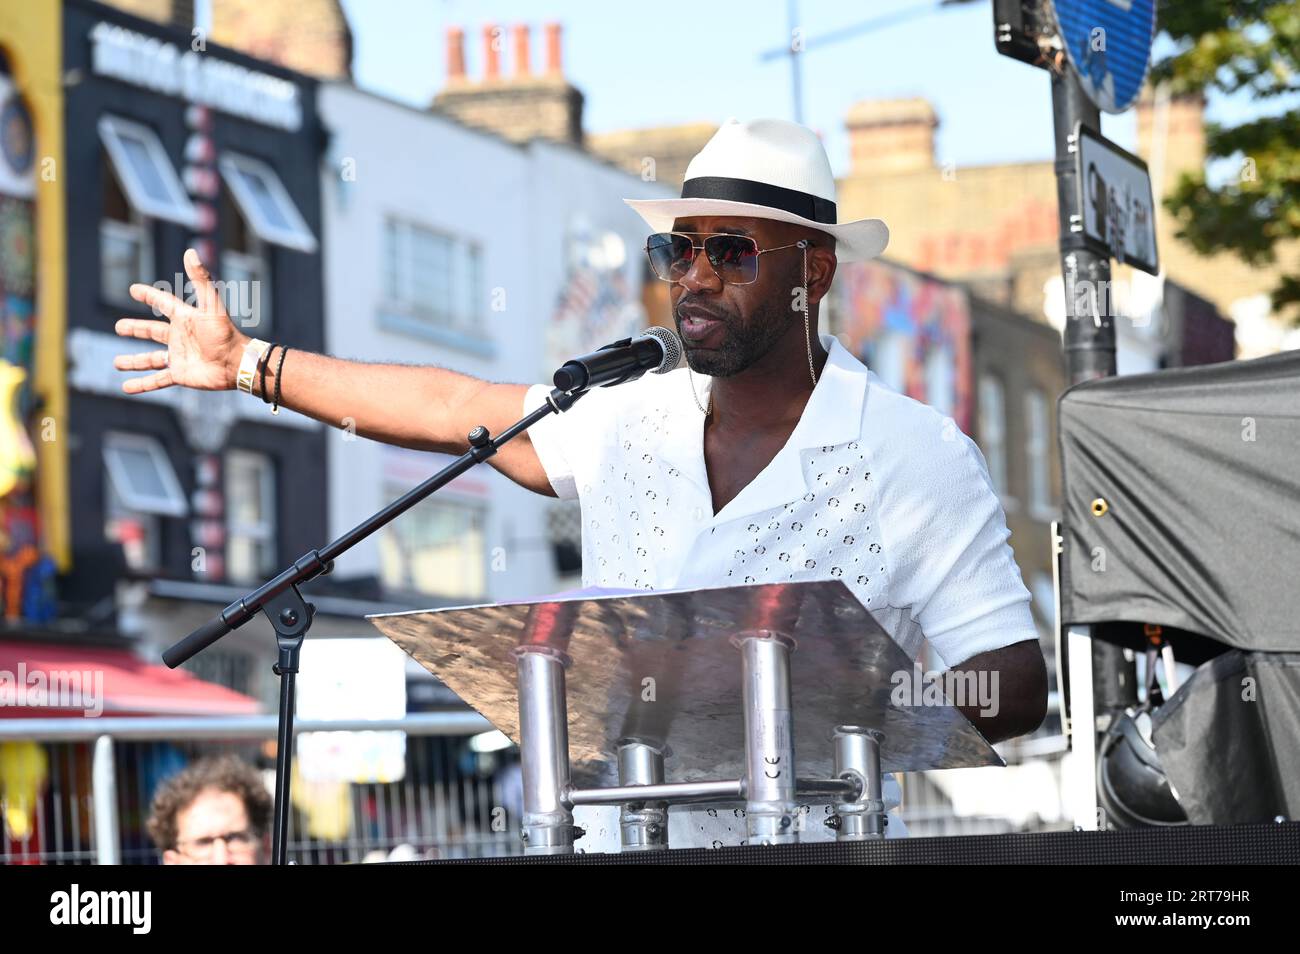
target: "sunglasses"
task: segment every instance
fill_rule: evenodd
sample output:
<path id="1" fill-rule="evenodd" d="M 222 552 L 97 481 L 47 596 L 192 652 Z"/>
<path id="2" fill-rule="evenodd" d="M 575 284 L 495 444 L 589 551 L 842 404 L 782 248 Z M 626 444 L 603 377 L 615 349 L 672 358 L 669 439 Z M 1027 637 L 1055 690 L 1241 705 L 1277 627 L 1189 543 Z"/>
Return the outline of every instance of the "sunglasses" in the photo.
<path id="1" fill-rule="evenodd" d="M 777 248 L 759 249 L 754 239 L 747 236 L 725 233 L 702 233 L 664 232 L 649 236 L 645 250 L 652 269 L 659 279 L 678 283 L 691 269 L 698 249 L 704 252 L 710 265 L 721 280 L 729 284 L 752 284 L 758 277 L 759 257 L 769 252 L 812 245 L 806 240 Z M 705 235 L 702 244 L 696 245 L 691 237 Z"/>

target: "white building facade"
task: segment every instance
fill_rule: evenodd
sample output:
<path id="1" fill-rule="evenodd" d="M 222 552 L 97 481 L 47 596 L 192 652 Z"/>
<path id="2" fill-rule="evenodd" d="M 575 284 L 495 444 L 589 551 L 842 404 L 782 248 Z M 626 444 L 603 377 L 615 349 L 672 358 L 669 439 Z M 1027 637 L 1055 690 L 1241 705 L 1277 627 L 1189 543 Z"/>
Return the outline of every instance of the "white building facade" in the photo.
<path id="1" fill-rule="evenodd" d="M 323 84 L 318 95 L 322 121 L 332 137 L 321 172 L 327 352 L 350 359 L 444 367 L 496 382 L 546 382 L 565 357 L 592 351 L 647 324 L 642 301 L 644 227 L 622 198 L 668 196 L 666 187 L 627 174 L 575 147 L 538 140 L 519 145 L 436 114 L 391 102 L 343 84 Z M 340 578 L 373 576 L 385 592 L 425 605 L 466 605 L 554 592 L 576 579 L 556 563 L 555 531 L 576 539 L 579 524 L 562 503 L 525 491 L 485 464 L 461 476 L 349 553 L 335 571 Z M 342 421 L 328 442 L 330 536 L 338 535 L 445 466 L 453 457 L 392 447 L 357 436 Z"/>

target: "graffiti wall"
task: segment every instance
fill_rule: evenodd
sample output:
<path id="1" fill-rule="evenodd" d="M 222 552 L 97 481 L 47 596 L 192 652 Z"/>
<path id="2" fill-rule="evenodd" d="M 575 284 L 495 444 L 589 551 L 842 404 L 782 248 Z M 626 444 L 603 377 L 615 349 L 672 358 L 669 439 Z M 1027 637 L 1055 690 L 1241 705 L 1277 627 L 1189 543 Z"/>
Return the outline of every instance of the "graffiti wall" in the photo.
<path id="1" fill-rule="evenodd" d="M 932 279 L 884 262 L 872 261 L 839 265 L 832 291 L 830 331 L 840 336 L 842 342 L 890 387 L 951 416 L 964 433 L 971 433 L 972 419 L 971 369 L 972 365 L 970 305 L 964 288 Z"/>
<path id="2" fill-rule="evenodd" d="M 31 385 L 36 321 L 35 290 L 34 166 L 35 154 L 32 121 L 22 99 L 8 77 L 0 76 L 0 327 L 3 331 L 3 349 L 0 353 L 0 611 L 7 620 L 48 621 L 54 614 L 52 591 L 55 567 L 43 550 L 34 486 L 36 459 L 29 428 L 37 408 Z"/>

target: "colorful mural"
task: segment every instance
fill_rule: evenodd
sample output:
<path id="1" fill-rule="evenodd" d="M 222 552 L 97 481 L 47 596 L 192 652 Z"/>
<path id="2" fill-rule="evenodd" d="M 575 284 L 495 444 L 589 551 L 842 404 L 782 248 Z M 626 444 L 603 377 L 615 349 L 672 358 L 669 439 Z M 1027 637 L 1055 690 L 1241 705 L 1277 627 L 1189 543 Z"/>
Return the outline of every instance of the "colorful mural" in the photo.
<path id="1" fill-rule="evenodd" d="M 35 343 L 36 245 L 34 219 L 34 155 L 31 120 L 18 93 L 7 80 L 0 87 L 0 237 L 0 329 L 4 334 L 0 359 L 0 611 L 6 619 L 44 622 L 54 618 L 54 563 L 44 551 L 34 483 L 37 460 L 29 430 L 38 406 L 31 385 Z"/>
<path id="2" fill-rule="evenodd" d="M 554 310 L 547 328 L 545 364 L 545 379 L 566 361 L 617 339 L 636 333 L 645 323 L 645 311 L 640 299 L 640 290 L 628 280 L 627 243 L 616 232 L 597 232 L 579 218 L 570 223 L 565 242 L 566 263 Z"/>
<path id="3" fill-rule="evenodd" d="M 40 574 L 26 573 L 29 582 L 53 570 L 45 556 L 52 557 L 60 572 L 71 569 L 70 512 L 68 501 L 68 441 L 60 439 L 67 419 L 65 332 L 66 327 L 67 263 L 65 181 L 56 171 L 63 168 L 64 140 L 63 3 L 38 3 L 19 5 L 18 15 L 0 17 L 0 59 L 7 71 L 0 74 L 0 194 L 5 206 L 0 213 L 0 325 L 4 332 L 4 359 L 27 373 L 18 393 L 18 417 L 26 426 L 39 462 L 32 483 L 0 501 L 0 525 L 9 537 L 0 551 L 14 558 L 17 541 L 30 541 L 41 553 Z M 42 583 L 40 601 L 46 613 L 54 600 Z M 0 570 L 11 581 L 16 570 Z M 39 618 L 24 611 L 24 618 Z"/>
<path id="4" fill-rule="evenodd" d="M 966 292 L 959 286 L 928 278 L 885 262 L 871 261 L 839 265 L 832 291 L 830 331 L 840 336 L 841 341 L 889 386 L 952 417 L 964 433 L 971 433 L 972 397 L 971 389 L 972 367 L 970 306 Z"/>

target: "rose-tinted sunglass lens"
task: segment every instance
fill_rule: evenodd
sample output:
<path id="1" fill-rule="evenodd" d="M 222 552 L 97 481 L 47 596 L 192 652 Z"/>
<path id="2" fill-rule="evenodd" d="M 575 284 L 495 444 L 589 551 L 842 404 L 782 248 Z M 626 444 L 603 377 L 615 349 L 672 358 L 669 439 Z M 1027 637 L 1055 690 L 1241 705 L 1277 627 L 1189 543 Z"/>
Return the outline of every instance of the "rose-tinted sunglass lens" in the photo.
<path id="1" fill-rule="evenodd" d="M 757 266 L 757 246 L 753 239 L 743 236 L 719 234 L 708 236 L 704 241 L 704 248 L 711 264 L 720 276 L 726 281 L 737 283 L 750 283 L 756 278 Z"/>
<path id="2" fill-rule="evenodd" d="M 652 267 L 658 277 L 664 280 L 677 281 L 687 273 L 694 255 L 694 249 L 688 237 L 672 233 L 658 233 L 650 236 L 647 245 L 647 254 Z"/>

